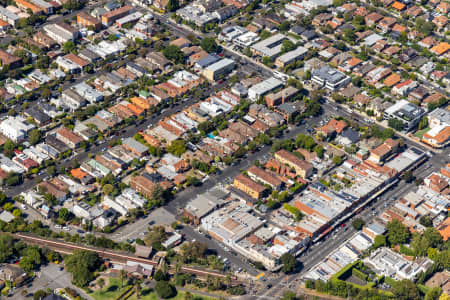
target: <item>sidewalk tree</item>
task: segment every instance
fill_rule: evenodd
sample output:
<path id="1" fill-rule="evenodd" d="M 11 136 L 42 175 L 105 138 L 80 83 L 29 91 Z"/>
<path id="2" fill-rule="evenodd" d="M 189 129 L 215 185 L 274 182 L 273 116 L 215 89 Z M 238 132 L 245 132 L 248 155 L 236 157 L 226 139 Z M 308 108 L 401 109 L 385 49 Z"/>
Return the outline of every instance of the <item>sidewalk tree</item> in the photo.
<path id="1" fill-rule="evenodd" d="M 360 218 L 356 218 L 352 223 L 353 228 L 356 230 L 361 230 L 362 228 L 365 224 L 364 220 Z"/>
<path id="2" fill-rule="evenodd" d="M 200 45 L 202 49 L 209 53 L 215 53 L 217 52 L 219 48 L 214 38 L 212 37 L 204 37 L 201 41 Z"/>
<path id="3" fill-rule="evenodd" d="M 281 262 L 283 265 L 281 270 L 285 273 L 291 273 L 295 271 L 297 267 L 297 261 L 295 257 L 291 254 L 290 253 L 286 253 L 281 256 Z"/>

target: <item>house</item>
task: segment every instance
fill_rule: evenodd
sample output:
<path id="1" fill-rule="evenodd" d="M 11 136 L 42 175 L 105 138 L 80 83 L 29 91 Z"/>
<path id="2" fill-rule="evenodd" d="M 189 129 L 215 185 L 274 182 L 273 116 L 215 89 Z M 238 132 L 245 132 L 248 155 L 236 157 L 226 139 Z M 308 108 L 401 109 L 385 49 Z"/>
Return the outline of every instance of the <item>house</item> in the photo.
<path id="1" fill-rule="evenodd" d="M 238 189 L 249 195 L 251 197 L 255 199 L 260 199 L 266 190 L 266 189 L 263 185 L 259 184 L 248 177 L 242 174 L 239 174 L 239 175 L 235 177 L 233 182 L 233 186 Z"/>
<path id="2" fill-rule="evenodd" d="M 373 12 L 366 16 L 365 17 L 365 22 L 367 26 L 372 26 L 376 25 L 380 21 L 384 18 L 383 17 L 381 14 L 374 12 Z"/>
<path id="3" fill-rule="evenodd" d="M 7 264 L 0 267 L 0 279 L 4 281 L 9 281 L 15 284 L 16 288 L 22 285 L 28 277 L 27 273 L 20 267 L 16 265 L 12 264 Z"/>
<path id="4" fill-rule="evenodd" d="M 322 134 L 325 137 L 331 138 L 335 136 L 337 134 L 341 134 L 344 129 L 348 127 L 348 124 L 344 121 L 342 120 L 330 119 L 330 121 L 325 125 L 321 127 L 317 128 L 317 132 Z"/>
<path id="5" fill-rule="evenodd" d="M 384 17 L 383 19 L 378 22 L 377 23 L 376 27 L 384 33 L 385 33 L 389 32 L 396 22 L 397 22 L 395 18 L 389 17 Z"/>
<path id="6" fill-rule="evenodd" d="M 31 130 L 35 128 L 35 126 L 31 124 L 28 124 L 24 118 L 19 116 L 15 117 L 10 116 L 0 123 L 0 133 L 1 133 L 8 138 L 17 143 L 23 141 L 28 135 Z"/>
<path id="7" fill-rule="evenodd" d="M 134 138 L 129 137 L 129 138 L 124 139 L 122 143 L 123 147 L 136 154 L 141 157 L 146 155 L 148 151 L 148 148 L 144 145 L 133 139 Z"/>
<path id="8" fill-rule="evenodd" d="M 158 69 L 164 72 L 167 71 L 169 71 L 172 65 L 172 64 L 162 53 L 158 52 L 151 52 L 147 54 L 146 59 L 150 62 L 158 67 Z"/>
<path id="9" fill-rule="evenodd" d="M 70 130 L 64 127 L 62 128 L 56 132 L 56 138 L 64 143 L 72 149 L 78 148 L 81 144 L 83 142 L 83 138 L 77 134 Z"/>
<path id="10" fill-rule="evenodd" d="M 392 93 L 402 96 L 404 96 L 408 94 L 412 89 L 416 88 L 418 84 L 417 82 L 412 80 L 413 79 L 410 79 L 396 85 L 392 88 Z"/>
<path id="11" fill-rule="evenodd" d="M 8 65 L 11 69 L 19 67 L 22 65 L 22 61 L 21 58 L 15 56 L 2 49 L 0 49 L 0 61 L 2 66 Z"/>
<path id="12" fill-rule="evenodd" d="M 35 106 L 27 109 L 24 112 L 25 115 L 30 117 L 33 118 L 33 119 L 38 126 L 43 126 L 48 124 L 51 122 L 52 118 L 47 114 Z"/>
<path id="13" fill-rule="evenodd" d="M 430 51 L 435 54 L 439 56 L 446 54 L 450 49 L 450 44 L 446 42 L 442 42 L 437 45 L 431 48 Z"/>
<path id="14" fill-rule="evenodd" d="M 360 134 L 356 131 L 350 128 L 346 128 L 336 139 L 339 144 L 346 146 L 350 146 L 359 142 L 360 138 Z"/>

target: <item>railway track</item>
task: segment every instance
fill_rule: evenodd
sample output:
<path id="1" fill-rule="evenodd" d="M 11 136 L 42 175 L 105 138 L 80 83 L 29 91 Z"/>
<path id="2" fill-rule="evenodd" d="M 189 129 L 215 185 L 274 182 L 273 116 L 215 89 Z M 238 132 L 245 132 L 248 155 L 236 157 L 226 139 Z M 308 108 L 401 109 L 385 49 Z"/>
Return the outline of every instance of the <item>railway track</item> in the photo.
<path id="1" fill-rule="evenodd" d="M 52 240 L 23 233 L 14 233 L 12 236 L 25 242 L 26 243 L 43 246 L 53 249 L 55 251 L 65 254 L 69 254 L 76 250 L 81 250 L 95 252 L 101 257 L 117 263 L 126 263 L 126 261 L 131 261 L 151 265 L 157 267 L 159 262 L 153 260 L 134 256 L 129 254 L 114 252 L 110 250 L 102 249 L 91 247 L 83 246 L 65 242 Z M 180 270 L 181 272 L 193 274 L 202 277 L 211 276 L 226 279 L 229 275 L 224 273 L 196 268 L 183 266 Z M 240 282 L 235 275 L 230 275 L 233 282 Z M 175 268 L 169 265 L 169 269 L 173 269 Z"/>

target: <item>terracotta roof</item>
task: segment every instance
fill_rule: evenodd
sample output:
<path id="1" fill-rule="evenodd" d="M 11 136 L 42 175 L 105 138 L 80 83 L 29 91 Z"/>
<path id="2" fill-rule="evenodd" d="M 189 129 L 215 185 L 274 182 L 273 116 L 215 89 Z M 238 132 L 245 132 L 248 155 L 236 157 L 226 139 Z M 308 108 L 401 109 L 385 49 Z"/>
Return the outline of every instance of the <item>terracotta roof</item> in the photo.
<path id="1" fill-rule="evenodd" d="M 447 241 L 450 237 L 450 217 L 449 217 L 442 223 L 441 223 L 437 229 L 443 238 L 444 241 Z"/>
<path id="2" fill-rule="evenodd" d="M 450 44 L 448 43 L 439 43 L 441 44 L 437 45 L 430 49 L 430 51 L 436 53 L 437 55 L 441 55 L 446 53 L 449 49 L 450 51 Z"/>
<path id="3" fill-rule="evenodd" d="M 237 175 L 234 180 L 237 181 L 238 181 L 250 188 L 254 191 L 260 193 L 264 192 L 266 188 L 262 185 L 259 184 L 248 177 L 242 174 Z"/>
<path id="4" fill-rule="evenodd" d="M 400 2 L 396 1 L 392 4 L 392 8 L 396 9 L 401 11 L 401 10 L 405 9 L 406 5 Z"/>
<path id="5" fill-rule="evenodd" d="M 84 67 L 90 64 L 89 63 L 89 62 L 72 53 L 65 55 L 65 58 L 73 62 L 83 68 Z"/>
<path id="6" fill-rule="evenodd" d="M 398 74 L 394 73 L 390 75 L 384 80 L 384 85 L 388 87 L 392 87 L 393 86 L 399 82 L 400 82 L 401 78 L 402 77 Z"/>
<path id="7" fill-rule="evenodd" d="M 77 169 L 72 169 L 70 172 L 72 176 L 80 180 L 89 174 L 83 171 L 79 168 L 75 168 Z"/>

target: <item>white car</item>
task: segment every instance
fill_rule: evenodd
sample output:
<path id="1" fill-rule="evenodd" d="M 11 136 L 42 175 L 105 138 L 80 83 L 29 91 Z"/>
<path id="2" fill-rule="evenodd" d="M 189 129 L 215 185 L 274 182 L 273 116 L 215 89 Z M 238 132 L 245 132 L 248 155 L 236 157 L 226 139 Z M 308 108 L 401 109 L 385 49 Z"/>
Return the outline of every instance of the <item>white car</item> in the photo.
<path id="1" fill-rule="evenodd" d="M 70 230 L 70 228 L 66 226 L 65 227 L 64 225 L 63 230 L 68 231 Z"/>
<path id="2" fill-rule="evenodd" d="M 22 209 L 26 210 L 27 208 L 28 207 L 24 204 L 21 204 Z"/>
<path id="3" fill-rule="evenodd" d="M 56 230 L 57 229 L 61 229 L 61 225 L 55 225 Z"/>

